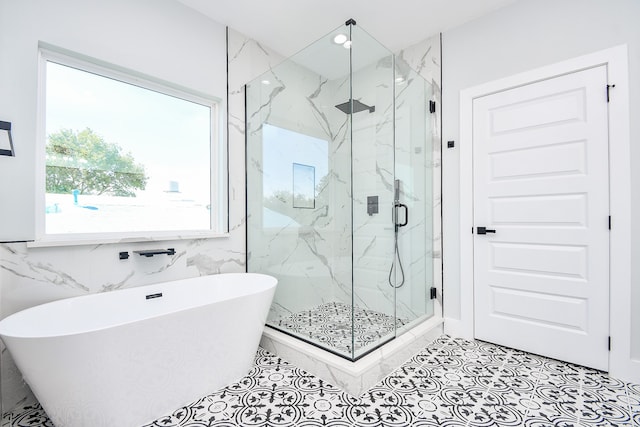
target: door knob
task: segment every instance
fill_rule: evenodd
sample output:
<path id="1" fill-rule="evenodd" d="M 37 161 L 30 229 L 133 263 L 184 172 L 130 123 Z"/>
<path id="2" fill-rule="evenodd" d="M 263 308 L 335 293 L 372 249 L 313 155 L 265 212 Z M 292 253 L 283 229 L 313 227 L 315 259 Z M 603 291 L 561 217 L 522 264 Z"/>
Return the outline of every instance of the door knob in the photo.
<path id="1" fill-rule="evenodd" d="M 477 234 L 480 235 L 480 234 L 484 235 L 488 233 L 494 233 L 497 231 L 494 229 L 488 229 L 485 227 L 480 226 L 478 227 L 477 228 Z"/>

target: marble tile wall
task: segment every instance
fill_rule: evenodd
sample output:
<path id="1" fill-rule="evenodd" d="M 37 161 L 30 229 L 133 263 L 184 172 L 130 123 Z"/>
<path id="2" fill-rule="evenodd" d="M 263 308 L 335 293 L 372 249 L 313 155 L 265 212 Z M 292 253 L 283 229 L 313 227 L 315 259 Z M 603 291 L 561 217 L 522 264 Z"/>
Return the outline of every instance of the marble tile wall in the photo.
<path id="1" fill-rule="evenodd" d="M 348 246 L 342 242 L 350 237 L 347 227 L 347 218 L 340 212 L 346 208 L 348 179 L 341 168 L 336 168 L 334 159 L 344 156 L 345 116 L 333 121 L 335 113 L 326 108 L 335 88 L 327 79 L 293 61 L 288 60 L 266 72 L 249 85 L 247 96 L 248 191 L 255 196 L 248 201 L 249 270 L 275 274 L 280 280 L 270 320 L 274 320 L 323 302 L 348 298 L 349 271 Z M 296 207 L 293 202 L 293 183 L 292 162 L 314 167 L 316 195 L 307 208 Z M 262 136 L 269 133 L 273 134 L 268 139 Z"/>
<path id="2" fill-rule="evenodd" d="M 333 107 L 349 98 L 346 76 L 335 70 L 341 67 L 326 66 L 320 58 L 325 52 L 321 51 L 288 59 L 277 66 L 263 63 L 264 74 L 250 84 L 247 95 L 247 128 L 249 193 L 257 196 L 248 201 L 249 270 L 268 272 L 279 277 L 279 284 L 269 321 L 275 323 L 280 319 L 295 313 L 329 301 L 351 302 L 350 146 L 346 143 L 349 130 L 348 116 Z M 315 167 L 316 193 L 312 209 L 294 208 L 292 200 L 292 177 L 287 175 L 293 162 Z M 264 123 L 279 131 L 285 128 L 301 141 L 299 145 L 291 146 L 271 142 L 263 149 Z M 316 158 L 309 158 L 309 151 L 313 147 L 302 140 L 306 137 L 318 138 Z M 273 197 L 271 192 L 276 187 L 280 197 Z M 343 59 L 349 59 L 342 49 Z"/>
<path id="3" fill-rule="evenodd" d="M 376 108 L 374 112 L 363 111 L 352 115 L 353 130 L 352 135 L 353 203 L 353 284 L 356 304 L 360 307 L 389 315 L 394 315 L 394 304 L 393 289 L 388 282 L 389 272 L 392 264 L 394 235 L 392 221 L 394 155 L 393 142 L 393 104 L 394 90 L 392 62 L 392 54 L 387 51 L 381 51 L 377 60 L 369 65 L 354 72 L 352 80 L 354 99 Z M 371 215 L 367 214 L 367 197 L 378 197 L 378 212 Z"/>

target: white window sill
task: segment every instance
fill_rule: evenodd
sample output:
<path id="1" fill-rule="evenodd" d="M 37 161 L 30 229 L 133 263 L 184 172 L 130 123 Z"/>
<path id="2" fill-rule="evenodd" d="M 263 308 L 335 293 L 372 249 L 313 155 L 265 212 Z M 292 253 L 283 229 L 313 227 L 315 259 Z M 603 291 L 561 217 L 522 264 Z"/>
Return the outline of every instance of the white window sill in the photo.
<path id="1" fill-rule="evenodd" d="M 103 234 L 51 235 L 32 241 L 26 243 L 28 248 L 54 247 L 92 245 L 126 243 L 149 242 L 174 241 L 202 239 L 227 238 L 230 236 L 228 232 L 224 233 L 218 233 L 211 231 L 204 231 L 200 232 L 196 231 L 177 231 L 165 233 L 155 233 L 127 234 L 123 233 Z"/>

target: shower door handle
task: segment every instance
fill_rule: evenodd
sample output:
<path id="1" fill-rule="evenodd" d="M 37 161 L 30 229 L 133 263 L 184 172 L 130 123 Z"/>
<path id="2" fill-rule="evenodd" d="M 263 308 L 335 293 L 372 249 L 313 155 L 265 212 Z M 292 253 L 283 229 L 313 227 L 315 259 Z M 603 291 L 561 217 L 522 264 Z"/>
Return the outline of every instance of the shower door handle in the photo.
<path id="1" fill-rule="evenodd" d="M 408 209 L 407 205 L 400 203 L 396 203 L 395 206 L 396 209 L 400 207 L 403 208 L 404 208 L 405 214 L 404 222 L 402 223 L 398 223 L 397 220 L 398 216 L 396 212 L 396 224 L 394 224 L 398 227 L 403 227 L 407 225 L 408 223 Z"/>

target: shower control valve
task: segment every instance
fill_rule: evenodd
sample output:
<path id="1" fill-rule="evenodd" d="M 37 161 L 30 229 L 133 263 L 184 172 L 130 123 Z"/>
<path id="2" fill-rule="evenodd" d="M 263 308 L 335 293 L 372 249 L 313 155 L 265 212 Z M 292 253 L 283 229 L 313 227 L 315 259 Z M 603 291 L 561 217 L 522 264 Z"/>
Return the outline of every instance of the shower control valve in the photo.
<path id="1" fill-rule="evenodd" d="M 367 212 L 369 216 L 379 213 L 379 207 L 378 196 L 368 196 L 367 199 Z"/>

